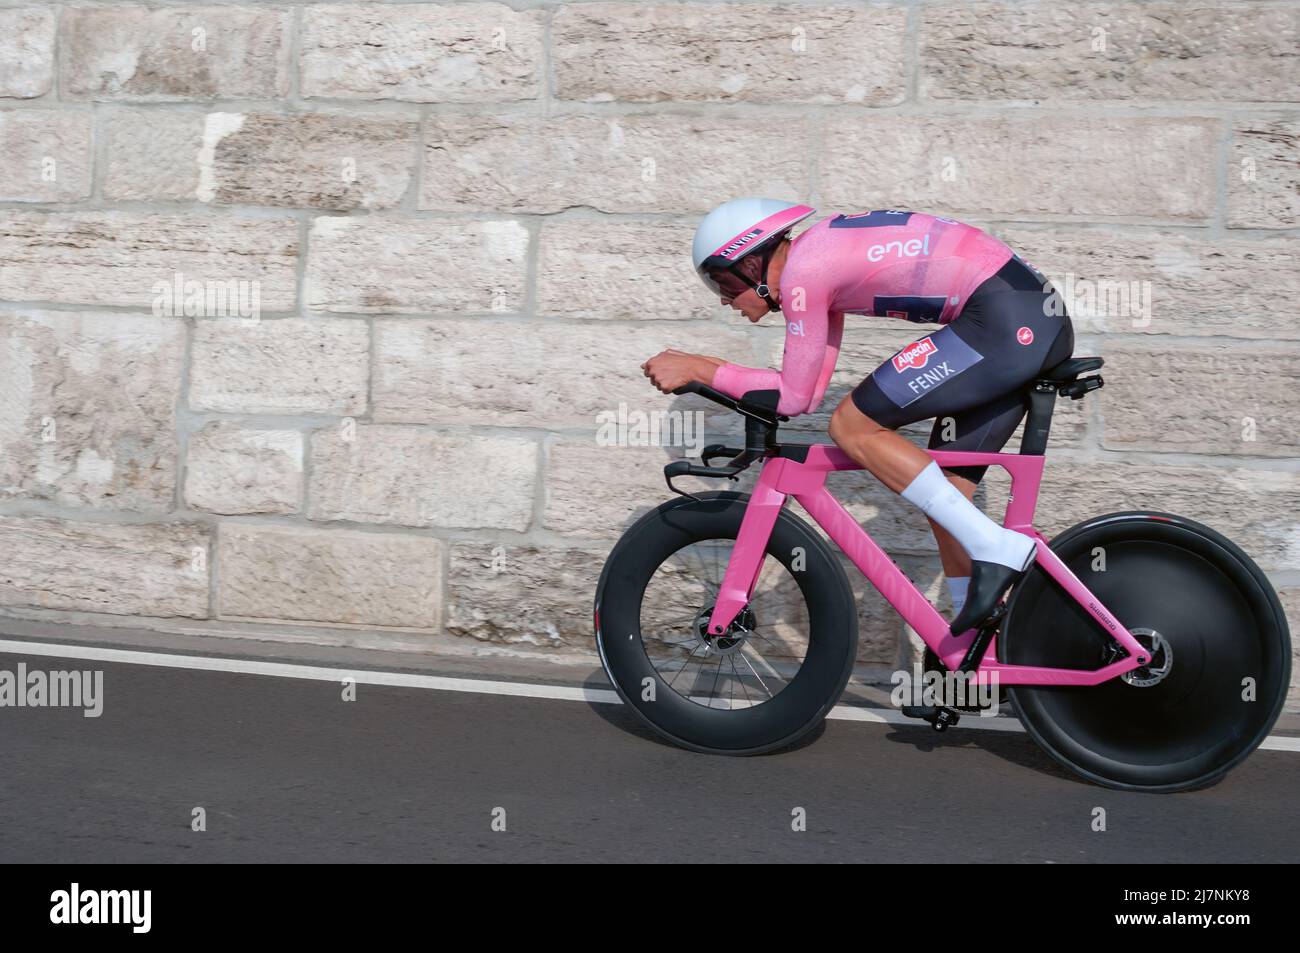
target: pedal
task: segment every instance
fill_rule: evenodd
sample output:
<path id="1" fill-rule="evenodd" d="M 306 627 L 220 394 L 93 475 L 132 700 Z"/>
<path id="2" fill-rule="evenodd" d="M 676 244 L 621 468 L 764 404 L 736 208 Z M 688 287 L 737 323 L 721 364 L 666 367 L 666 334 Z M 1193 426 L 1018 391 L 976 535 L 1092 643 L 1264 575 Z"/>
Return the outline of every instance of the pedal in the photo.
<path id="1" fill-rule="evenodd" d="M 906 705 L 900 708 L 904 716 L 914 718 L 925 721 L 931 725 L 935 731 L 941 732 L 957 724 L 960 719 L 960 714 L 954 709 L 944 706 L 928 706 Z"/>
<path id="2" fill-rule="evenodd" d="M 944 731 L 949 727 L 955 726 L 960 721 L 960 715 L 956 710 L 945 706 L 937 707 L 933 720 L 927 719 L 931 724 L 935 731 L 940 732 Z"/>

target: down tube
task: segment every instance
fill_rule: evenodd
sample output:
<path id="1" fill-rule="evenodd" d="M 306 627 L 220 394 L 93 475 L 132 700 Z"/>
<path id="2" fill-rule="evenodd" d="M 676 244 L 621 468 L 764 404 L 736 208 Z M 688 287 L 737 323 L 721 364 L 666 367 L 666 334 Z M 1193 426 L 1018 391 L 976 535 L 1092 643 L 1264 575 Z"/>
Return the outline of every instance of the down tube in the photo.
<path id="1" fill-rule="evenodd" d="M 974 630 L 956 637 L 951 635 L 948 623 L 918 590 L 912 582 L 823 485 L 807 492 L 794 494 L 794 498 L 827 533 L 900 615 L 941 658 L 964 651 L 974 639 Z"/>

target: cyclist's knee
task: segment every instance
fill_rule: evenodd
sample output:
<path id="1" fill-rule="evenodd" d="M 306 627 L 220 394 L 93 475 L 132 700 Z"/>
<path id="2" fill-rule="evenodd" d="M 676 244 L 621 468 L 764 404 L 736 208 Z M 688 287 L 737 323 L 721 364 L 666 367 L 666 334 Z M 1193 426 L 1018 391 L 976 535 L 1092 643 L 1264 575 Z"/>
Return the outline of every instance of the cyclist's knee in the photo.
<path id="1" fill-rule="evenodd" d="M 828 430 L 829 435 L 834 443 L 842 447 L 846 441 L 871 435 L 888 429 L 865 414 L 858 408 L 850 396 L 846 395 L 832 415 Z"/>

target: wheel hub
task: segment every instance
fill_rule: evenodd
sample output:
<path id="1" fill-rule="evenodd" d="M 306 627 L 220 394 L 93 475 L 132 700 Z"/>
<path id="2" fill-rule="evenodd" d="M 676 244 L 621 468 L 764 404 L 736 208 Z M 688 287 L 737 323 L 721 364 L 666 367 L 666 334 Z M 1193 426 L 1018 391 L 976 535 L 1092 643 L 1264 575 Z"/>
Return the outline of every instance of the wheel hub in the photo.
<path id="1" fill-rule="evenodd" d="M 1134 628 L 1129 633 L 1148 651 L 1149 659 L 1147 664 L 1139 666 L 1121 675 L 1121 680 L 1134 687 L 1151 687 L 1161 682 L 1170 672 L 1173 662 L 1173 654 L 1172 645 L 1155 630 L 1148 628 Z"/>
<path id="2" fill-rule="evenodd" d="M 707 625 L 715 607 L 711 605 L 702 608 L 696 616 L 695 625 L 696 636 L 706 648 L 709 655 L 730 655 L 739 652 L 757 626 L 754 613 L 748 606 L 741 610 L 723 634 L 710 634 Z"/>

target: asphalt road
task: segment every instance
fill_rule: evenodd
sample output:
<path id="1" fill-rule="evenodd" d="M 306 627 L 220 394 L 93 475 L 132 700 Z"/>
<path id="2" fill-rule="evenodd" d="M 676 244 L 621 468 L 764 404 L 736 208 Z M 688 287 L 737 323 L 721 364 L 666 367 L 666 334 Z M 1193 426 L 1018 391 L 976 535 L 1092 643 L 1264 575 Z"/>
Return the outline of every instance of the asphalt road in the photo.
<path id="1" fill-rule="evenodd" d="M 106 703 L 101 718 L 86 718 L 76 709 L 0 708 L 0 862 L 830 861 L 912 862 L 1294 862 L 1300 855 L 1294 801 L 1300 782 L 1300 753 L 1261 750 L 1212 789 L 1174 796 L 1111 792 L 1079 781 L 1055 766 L 1024 734 L 959 729 L 938 737 L 929 728 L 832 721 L 796 750 L 741 760 L 680 751 L 648 735 L 622 706 L 361 684 L 354 702 L 343 702 L 338 683 L 252 675 L 0 655 L 0 668 L 102 668 Z M 198 805 L 206 811 L 206 831 L 191 831 L 191 811 Z M 806 811 L 806 831 L 791 830 L 794 809 Z M 1107 831 L 1091 830 L 1097 807 L 1106 811 Z M 506 831 L 491 830 L 496 808 L 504 809 Z"/>

